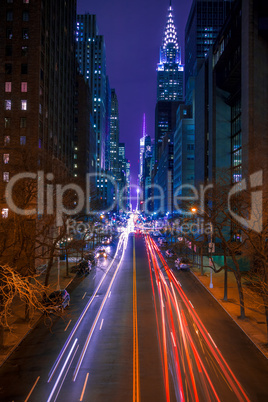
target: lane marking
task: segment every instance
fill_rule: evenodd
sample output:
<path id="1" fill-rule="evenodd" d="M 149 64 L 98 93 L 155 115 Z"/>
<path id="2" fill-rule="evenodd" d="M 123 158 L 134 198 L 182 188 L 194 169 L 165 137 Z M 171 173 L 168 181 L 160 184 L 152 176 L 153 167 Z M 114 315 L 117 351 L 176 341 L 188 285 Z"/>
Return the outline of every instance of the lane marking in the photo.
<path id="1" fill-rule="evenodd" d="M 40 378 L 40 376 L 38 376 L 35 382 L 28 395 L 24 402 L 27 402 L 29 399 L 32 393 L 38 382 Z"/>
<path id="2" fill-rule="evenodd" d="M 77 338 L 76 338 L 68 355 L 61 370 L 57 379 L 51 392 L 47 401 L 48 402 L 50 402 L 56 389 L 59 382 L 67 364 L 69 360 L 75 346 L 78 340 Z"/>
<path id="3" fill-rule="evenodd" d="M 80 400 L 78 401 L 82 402 L 83 400 L 84 395 L 86 386 L 87 384 L 89 373 L 87 373 L 83 387 L 82 392 L 80 398 Z"/>
<path id="4" fill-rule="evenodd" d="M 83 300 L 85 296 L 86 296 L 87 292 L 85 292 L 82 298 Z"/>
<path id="5" fill-rule="evenodd" d="M 102 328 L 104 319 L 102 319 L 101 324 L 99 330 L 103 329 Z"/>
<path id="6" fill-rule="evenodd" d="M 139 366 L 139 361 L 138 340 L 138 333 L 137 310 L 137 295 L 136 272 L 136 264 L 135 241 L 135 234 L 133 237 L 133 402 L 140 402 L 140 389 Z"/>
<path id="7" fill-rule="evenodd" d="M 111 295 L 111 290 L 108 297 L 109 299 Z"/>
<path id="8" fill-rule="evenodd" d="M 65 329 L 64 328 L 64 332 L 67 330 L 72 320 L 70 319 Z"/>
<path id="9" fill-rule="evenodd" d="M 123 260 L 128 241 L 128 236 L 129 235 L 124 232 L 123 243 L 123 249 L 120 260 L 114 273 L 106 293 L 96 316 L 93 323 L 85 343 L 79 358 L 78 362 L 74 371 L 73 377 L 72 381 L 75 382 L 81 366 L 82 362 L 84 358 L 90 341 L 100 316 L 108 297 L 108 295 L 111 289 L 119 269 Z"/>

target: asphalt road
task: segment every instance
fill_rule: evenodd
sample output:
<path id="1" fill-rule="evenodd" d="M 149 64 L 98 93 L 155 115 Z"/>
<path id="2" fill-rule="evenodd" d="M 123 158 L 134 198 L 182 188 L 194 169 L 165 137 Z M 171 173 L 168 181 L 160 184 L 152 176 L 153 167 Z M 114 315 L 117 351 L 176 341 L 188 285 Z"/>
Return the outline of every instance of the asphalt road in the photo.
<path id="1" fill-rule="evenodd" d="M 217 400 L 229 402 L 239 400 L 268 401 L 268 361 L 196 279 L 190 272 L 172 272 L 172 263 L 167 268 L 156 250 L 146 248 L 145 237 L 130 234 L 127 243 L 123 233 L 115 256 L 112 252 L 106 260 L 102 260 L 87 277 L 73 283 L 71 291 L 71 305 L 62 318 L 55 316 L 50 329 L 41 320 L 0 369 L 0 402 L 21 402 L 80 401 L 107 402 L 134 401 L 154 402 L 188 400 L 212 401 Z M 235 393 L 230 382 L 236 388 L 238 383 L 241 388 Z M 229 369 L 237 381 L 230 379 Z"/>

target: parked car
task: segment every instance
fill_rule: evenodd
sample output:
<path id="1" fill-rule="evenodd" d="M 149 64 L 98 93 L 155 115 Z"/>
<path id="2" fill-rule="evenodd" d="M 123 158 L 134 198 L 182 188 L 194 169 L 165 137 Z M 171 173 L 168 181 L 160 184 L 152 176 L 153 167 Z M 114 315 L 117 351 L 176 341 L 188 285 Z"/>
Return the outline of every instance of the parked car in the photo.
<path id="1" fill-rule="evenodd" d="M 97 252 L 96 256 L 97 258 L 101 258 L 102 257 L 107 258 L 106 250 L 104 249 L 99 249 Z"/>
<path id="2" fill-rule="evenodd" d="M 185 257 L 181 257 L 175 260 L 175 265 L 178 270 L 180 269 L 189 270 L 190 268 L 191 263 L 189 259 Z"/>
<path id="3" fill-rule="evenodd" d="M 44 297 L 43 304 L 45 308 L 46 306 L 46 311 L 53 313 L 53 312 L 57 312 L 61 311 L 67 307 L 70 303 L 70 296 L 66 289 L 62 290 L 58 290 L 53 292 L 48 296 Z"/>
<path id="4" fill-rule="evenodd" d="M 174 251 L 172 249 L 168 249 L 167 251 L 166 249 L 165 255 L 168 257 L 173 257 L 174 255 Z"/>
<path id="5" fill-rule="evenodd" d="M 92 268 L 92 265 L 90 261 L 88 260 L 82 260 L 76 265 L 71 268 L 71 272 L 74 273 L 81 275 L 85 274 L 83 275 L 89 274 Z"/>
<path id="6" fill-rule="evenodd" d="M 88 252 L 90 253 L 85 254 L 84 258 L 86 259 L 84 260 L 90 261 L 92 265 L 95 265 L 96 262 L 95 255 L 93 252 Z"/>

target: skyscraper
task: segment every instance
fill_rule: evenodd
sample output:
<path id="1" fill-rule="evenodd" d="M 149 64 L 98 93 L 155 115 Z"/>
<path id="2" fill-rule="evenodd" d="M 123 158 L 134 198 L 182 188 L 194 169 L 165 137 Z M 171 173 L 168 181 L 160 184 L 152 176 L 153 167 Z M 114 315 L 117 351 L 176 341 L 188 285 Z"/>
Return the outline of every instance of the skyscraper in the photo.
<path id="1" fill-rule="evenodd" d="M 0 0 L 1 14 L 0 35 L 1 43 L 0 52 L 1 68 L 0 81 L 1 95 L 3 106 L 0 111 L 2 138 L 0 146 L 1 151 L 6 157 L 1 167 L 3 181 L 7 182 L 13 174 L 26 169 L 33 171 L 39 169 L 51 171 L 59 176 L 71 173 L 73 165 L 74 107 L 75 85 L 75 44 L 74 27 L 76 15 L 76 1 L 61 2 L 25 1 L 16 0 L 10 1 Z M 28 166 L 22 166 L 22 153 L 26 157 Z"/>
<path id="2" fill-rule="evenodd" d="M 157 69 L 157 101 L 183 101 L 183 87 L 184 67 L 181 63 L 181 49 L 178 44 L 177 33 L 174 21 L 173 9 L 171 5 L 168 9 L 168 15 L 163 38 L 163 42 L 160 51 L 160 60 Z"/>
<path id="3" fill-rule="evenodd" d="M 119 116 L 118 101 L 115 89 L 111 89 L 111 107 L 110 130 L 110 170 L 112 175 L 116 178 L 117 178 L 119 171 Z"/>
<path id="4" fill-rule="evenodd" d="M 199 66 L 202 61 L 208 54 L 209 49 L 213 45 L 231 7 L 232 0 L 193 0 L 192 6 L 190 11 L 185 30 L 185 82 L 188 86 L 188 79 L 192 76 L 196 76 Z"/>
<path id="5" fill-rule="evenodd" d="M 163 41 L 160 51 L 160 60 L 157 67 L 157 102 L 155 114 L 155 150 L 156 162 L 161 158 L 160 152 L 161 146 L 164 136 L 173 132 L 175 127 L 176 119 L 176 111 L 179 105 L 183 100 L 184 67 L 181 63 L 181 50 L 178 44 L 177 33 L 174 21 L 173 9 L 170 3 L 168 10 L 167 20 L 164 32 Z"/>
<path id="6" fill-rule="evenodd" d="M 96 133 L 96 165 L 97 171 L 100 175 L 102 169 L 105 169 L 105 145 L 107 134 L 107 92 L 106 61 L 106 55 L 105 44 L 103 36 L 98 34 L 98 29 L 95 15 L 86 14 L 77 16 L 76 39 L 76 51 L 78 63 L 79 63 L 80 71 L 89 82 L 93 99 L 93 114 L 94 126 Z"/>

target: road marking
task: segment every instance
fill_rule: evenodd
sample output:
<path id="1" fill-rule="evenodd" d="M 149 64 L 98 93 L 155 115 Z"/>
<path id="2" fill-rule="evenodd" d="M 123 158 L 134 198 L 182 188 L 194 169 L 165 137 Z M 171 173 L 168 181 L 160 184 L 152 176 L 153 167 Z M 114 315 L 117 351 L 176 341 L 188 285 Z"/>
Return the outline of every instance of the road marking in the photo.
<path id="1" fill-rule="evenodd" d="M 102 319 L 101 324 L 99 330 L 103 329 L 102 328 L 104 319 Z"/>
<path id="2" fill-rule="evenodd" d="M 85 292 L 82 298 L 83 300 L 85 296 L 86 296 L 87 292 Z"/>
<path id="3" fill-rule="evenodd" d="M 138 340 L 138 333 L 137 310 L 137 297 L 136 274 L 136 265 L 135 242 L 135 234 L 133 237 L 133 402 L 140 402 L 140 395 L 139 372 L 139 361 Z"/>
<path id="4" fill-rule="evenodd" d="M 70 319 L 65 329 L 64 328 L 64 332 L 67 330 L 72 320 Z"/>
<path id="5" fill-rule="evenodd" d="M 111 294 L 111 293 L 110 291 L 108 298 L 110 298 Z"/>
<path id="6" fill-rule="evenodd" d="M 62 375 L 69 360 L 75 346 L 78 340 L 78 338 L 76 338 L 68 355 L 61 370 L 57 379 L 51 392 L 47 401 L 48 402 L 50 402 L 57 387 Z"/>
<path id="7" fill-rule="evenodd" d="M 40 378 L 40 376 L 38 376 L 35 382 L 28 395 L 24 402 L 27 402 L 29 399 L 32 393 L 38 382 Z"/>
<path id="8" fill-rule="evenodd" d="M 191 301 L 188 299 L 188 300 L 191 305 L 193 309 L 194 307 Z"/>
<path id="9" fill-rule="evenodd" d="M 87 373 L 84 384 L 80 398 L 79 402 L 80 400 L 80 402 L 83 401 L 84 393 L 85 393 L 85 389 L 87 384 L 89 373 Z"/>

